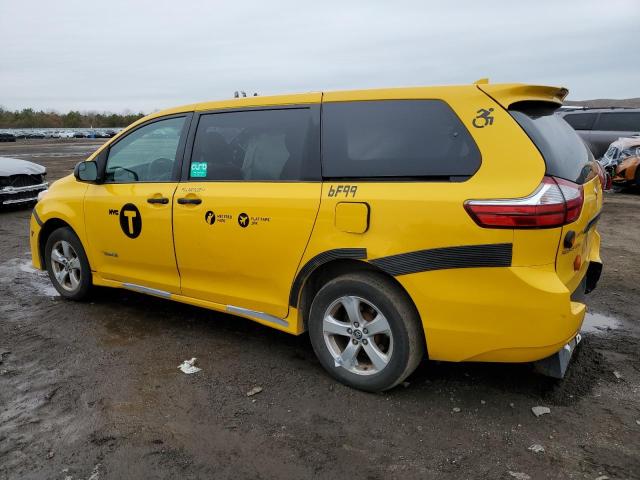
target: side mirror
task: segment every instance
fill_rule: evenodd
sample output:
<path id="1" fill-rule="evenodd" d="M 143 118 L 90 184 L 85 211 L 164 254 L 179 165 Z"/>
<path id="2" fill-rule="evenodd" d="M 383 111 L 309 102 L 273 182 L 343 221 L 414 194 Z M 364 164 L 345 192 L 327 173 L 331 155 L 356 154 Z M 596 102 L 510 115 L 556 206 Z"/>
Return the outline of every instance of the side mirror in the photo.
<path id="1" fill-rule="evenodd" d="M 74 175 L 77 180 L 84 182 L 88 182 L 93 183 L 98 182 L 98 167 L 97 162 L 93 161 L 80 161 L 76 166 L 74 170 Z"/>

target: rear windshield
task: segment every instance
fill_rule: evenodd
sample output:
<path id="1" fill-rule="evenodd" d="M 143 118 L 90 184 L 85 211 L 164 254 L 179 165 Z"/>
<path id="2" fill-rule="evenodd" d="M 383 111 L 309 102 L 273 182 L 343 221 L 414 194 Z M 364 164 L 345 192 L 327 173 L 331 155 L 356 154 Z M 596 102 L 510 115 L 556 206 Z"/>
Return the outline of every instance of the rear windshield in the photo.
<path id="1" fill-rule="evenodd" d="M 545 161 L 547 174 L 581 184 L 585 182 L 591 171 L 591 162 L 593 158 L 591 152 L 572 127 L 563 119 L 554 113 L 557 109 L 557 105 L 535 102 L 520 102 L 509 108 L 510 113 L 531 139 L 542 155 Z"/>

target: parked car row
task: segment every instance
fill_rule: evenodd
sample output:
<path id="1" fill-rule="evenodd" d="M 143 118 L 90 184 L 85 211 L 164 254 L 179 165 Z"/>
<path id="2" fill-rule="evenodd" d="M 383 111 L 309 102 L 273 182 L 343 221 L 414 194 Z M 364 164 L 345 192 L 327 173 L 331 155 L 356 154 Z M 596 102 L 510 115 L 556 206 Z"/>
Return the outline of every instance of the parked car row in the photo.
<path id="1" fill-rule="evenodd" d="M 111 138 L 115 136 L 117 132 L 113 130 L 109 130 L 104 132 L 96 131 L 76 132 L 73 134 L 73 138 Z"/>
<path id="2" fill-rule="evenodd" d="M 108 129 L 104 128 L 96 129 L 43 129 L 10 129 L 0 130 L 0 142 L 12 142 L 18 139 L 36 139 L 59 138 L 112 138 L 122 129 L 118 128 Z"/>

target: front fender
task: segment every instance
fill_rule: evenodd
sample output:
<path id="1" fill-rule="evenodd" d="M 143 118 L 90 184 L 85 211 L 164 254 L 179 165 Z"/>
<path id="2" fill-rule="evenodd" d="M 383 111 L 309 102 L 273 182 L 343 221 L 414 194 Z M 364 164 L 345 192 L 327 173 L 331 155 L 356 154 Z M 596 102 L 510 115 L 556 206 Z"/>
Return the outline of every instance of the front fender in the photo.
<path id="1" fill-rule="evenodd" d="M 40 254 L 42 244 L 53 230 L 62 224 L 67 224 L 76 233 L 83 245 L 87 245 L 87 237 L 84 222 L 84 198 L 88 185 L 77 180 L 71 175 L 55 182 L 44 197 L 35 206 L 30 223 L 30 244 L 32 256 L 32 262 L 35 268 L 44 269 L 44 262 Z"/>

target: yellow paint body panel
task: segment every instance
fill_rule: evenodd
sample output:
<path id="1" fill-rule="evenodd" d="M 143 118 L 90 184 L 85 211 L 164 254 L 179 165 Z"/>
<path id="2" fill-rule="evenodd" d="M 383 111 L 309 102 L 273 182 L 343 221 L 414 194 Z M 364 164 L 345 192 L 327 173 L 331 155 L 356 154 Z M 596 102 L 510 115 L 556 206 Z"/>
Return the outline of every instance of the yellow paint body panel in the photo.
<path id="1" fill-rule="evenodd" d="M 557 274 L 570 291 L 575 290 L 585 274 L 590 261 L 600 261 L 599 252 L 599 235 L 593 227 L 587 231 L 587 226 L 602 211 L 603 193 L 599 178 L 595 177 L 583 185 L 584 201 L 580 216 L 576 221 L 562 228 L 562 238 L 568 231 L 574 231 L 576 235 L 573 247 L 569 249 L 563 247 L 559 250 L 556 263 Z M 575 270 L 574 263 L 579 255 L 581 263 L 579 270 Z"/>
<path id="2" fill-rule="evenodd" d="M 307 182 L 199 182 L 104 185 L 86 185 L 68 177 L 55 183 L 35 209 L 43 222 L 57 217 L 73 227 L 85 247 L 94 275 L 94 283 L 106 286 L 132 288 L 128 283 L 159 290 L 165 298 L 225 312 L 229 305 L 249 310 L 239 315 L 296 335 L 305 330 L 300 312 L 288 302 L 294 278 L 310 260 L 328 250 L 352 248 L 366 249 L 368 261 L 396 254 L 444 247 L 495 244 L 513 244 L 512 261 L 510 267 L 442 269 L 396 276 L 397 280 L 412 299 L 420 315 L 429 356 L 437 360 L 526 362 L 543 358 L 557 351 L 580 329 L 586 306 L 571 301 L 571 294 L 585 274 L 589 261 L 599 261 L 599 236 L 595 229 L 579 235 L 574 249 L 564 252 L 560 247 L 564 233 L 570 228 L 580 232 L 601 209 L 602 197 L 596 178 L 585 185 L 585 202 L 580 219 L 567 227 L 538 230 L 480 229 L 462 207 L 466 199 L 521 198 L 534 192 L 546 172 L 542 155 L 505 108 L 518 101 L 533 100 L 560 103 L 567 92 L 560 88 L 519 85 L 481 85 L 382 89 L 245 98 L 189 105 L 159 112 L 138 121 L 102 147 L 90 159 L 143 121 L 174 113 L 333 102 L 405 99 L 440 99 L 449 105 L 472 135 L 483 157 L 478 173 L 462 182 L 341 181 Z M 118 215 L 108 213 L 128 203 L 136 204 L 144 221 L 141 235 L 134 240 L 123 235 Z M 493 128 L 474 128 L 473 121 L 480 109 L 493 109 Z M 38 253 L 40 227 L 33 218 L 31 244 L 35 267 L 43 268 Z M 171 199 L 167 205 L 148 204 L 144 199 L 158 195 Z M 178 197 L 200 198 L 200 205 L 178 205 Z M 579 272 L 572 267 L 578 253 L 584 259 Z M 247 226 L 238 223 L 242 214 L 246 214 Z M 345 184 L 350 187 L 330 196 Z"/>

